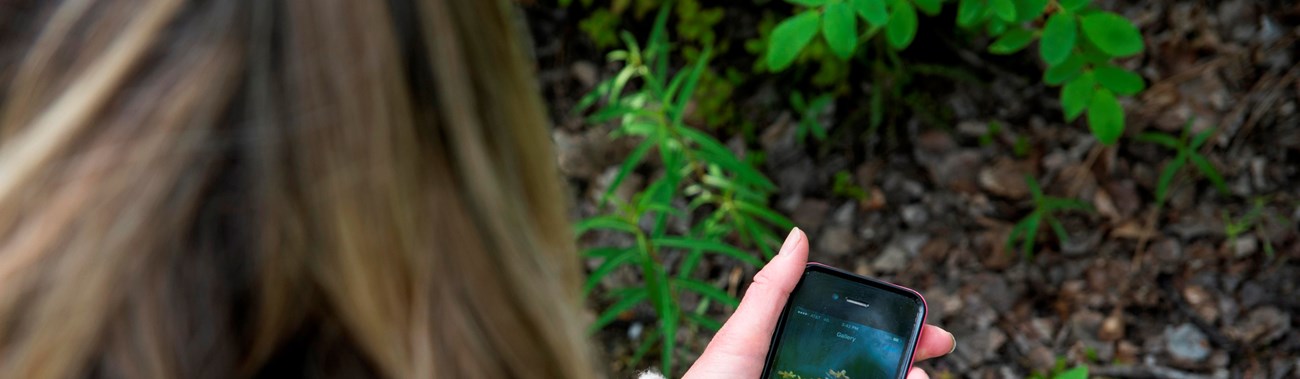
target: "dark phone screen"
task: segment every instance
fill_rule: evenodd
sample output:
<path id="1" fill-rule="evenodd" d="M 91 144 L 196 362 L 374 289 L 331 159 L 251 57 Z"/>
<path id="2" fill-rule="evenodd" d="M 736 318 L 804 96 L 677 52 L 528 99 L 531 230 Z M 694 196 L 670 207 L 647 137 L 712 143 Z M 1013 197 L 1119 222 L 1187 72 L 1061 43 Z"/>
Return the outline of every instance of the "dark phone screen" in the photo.
<path id="1" fill-rule="evenodd" d="M 774 348 L 775 352 L 769 363 L 767 378 L 784 379 L 830 378 L 835 379 L 879 379 L 898 378 L 904 369 L 923 318 L 923 305 L 916 296 L 884 288 L 885 284 L 868 284 L 846 279 L 842 275 L 813 269 L 811 265 L 790 298 Z"/>

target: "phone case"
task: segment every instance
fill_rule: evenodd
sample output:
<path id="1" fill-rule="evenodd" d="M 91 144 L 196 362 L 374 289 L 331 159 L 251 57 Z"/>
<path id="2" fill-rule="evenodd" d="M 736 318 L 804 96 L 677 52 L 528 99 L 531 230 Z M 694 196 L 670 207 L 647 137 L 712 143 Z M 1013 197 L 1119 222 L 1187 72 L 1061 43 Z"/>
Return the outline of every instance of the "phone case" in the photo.
<path id="1" fill-rule="evenodd" d="M 921 300 L 921 326 L 918 331 L 916 341 L 908 346 L 906 350 L 906 361 L 905 368 L 900 374 L 900 378 L 905 378 L 908 372 L 913 368 L 914 362 L 915 349 L 925 334 L 924 326 L 928 320 L 928 304 L 923 296 L 919 292 L 907 287 L 877 279 L 863 276 L 827 265 L 816 262 L 808 262 L 805 267 L 805 271 L 812 267 L 839 275 L 865 281 L 883 287 L 910 294 Z M 783 330 L 787 312 L 790 305 L 789 300 L 782 308 L 781 317 L 769 343 L 769 350 L 765 359 L 762 375 L 766 378 L 776 356 L 775 348 L 780 337 L 779 331 Z"/>

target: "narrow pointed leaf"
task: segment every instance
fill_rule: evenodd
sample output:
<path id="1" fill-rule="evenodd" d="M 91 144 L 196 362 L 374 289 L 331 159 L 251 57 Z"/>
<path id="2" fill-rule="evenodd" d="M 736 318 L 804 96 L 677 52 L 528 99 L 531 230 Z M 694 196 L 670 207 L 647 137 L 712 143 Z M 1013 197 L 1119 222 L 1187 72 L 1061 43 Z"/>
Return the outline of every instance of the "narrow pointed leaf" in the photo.
<path id="1" fill-rule="evenodd" d="M 588 328 L 588 333 L 593 333 L 600 330 L 610 323 L 616 320 L 622 314 L 646 299 L 647 293 L 643 288 L 638 291 L 630 292 L 628 295 L 604 310 Z"/>
<path id="2" fill-rule="evenodd" d="M 716 287 L 710 284 L 696 280 L 685 278 L 673 279 L 673 284 L 677 286 L 699 294 L 705 297 L 724 304 L 731 307 L 735 307 L 739 305 L 739 299 Z"/>
<path id="3" fill-rule="evenodd" d="M 1189 155 L 1191 161 L 1198 169 L 1215 187 L 1220 193 L 1225 195 L 1230 193 L 1228 188 L 1224 179 L 1211 163 L 1199 154 L 1193 153 Z"/>

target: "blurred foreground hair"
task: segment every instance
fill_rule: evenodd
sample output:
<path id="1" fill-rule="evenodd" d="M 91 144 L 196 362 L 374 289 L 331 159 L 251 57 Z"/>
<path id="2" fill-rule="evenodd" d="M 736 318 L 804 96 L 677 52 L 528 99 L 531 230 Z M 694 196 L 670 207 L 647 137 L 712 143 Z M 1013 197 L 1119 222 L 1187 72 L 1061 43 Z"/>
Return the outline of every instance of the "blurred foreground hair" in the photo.
<path id="1" fill-rule="evenodd" d="M 592 377 L 589 352 L 579 319 L 578 269 L 540 99 L 505 0 L 14 0 L 0 3 L 0 378 L 457 377 Z"/>

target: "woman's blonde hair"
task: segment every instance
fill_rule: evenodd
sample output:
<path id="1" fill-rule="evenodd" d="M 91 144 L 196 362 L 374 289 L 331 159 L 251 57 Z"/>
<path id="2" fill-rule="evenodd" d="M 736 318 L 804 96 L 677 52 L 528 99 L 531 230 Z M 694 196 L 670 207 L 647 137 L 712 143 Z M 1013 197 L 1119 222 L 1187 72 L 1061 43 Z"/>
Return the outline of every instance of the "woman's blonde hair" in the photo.
<path id="1" fill-rule="evenodd" d="M 508 4 L 502 0 L 23 0 L 0 3 L 0 378 L 129 377 L 133 378 L 318 377 L 592 377 L 591 364 L 580 320 L 579 274 L 541 103 Z"/>

